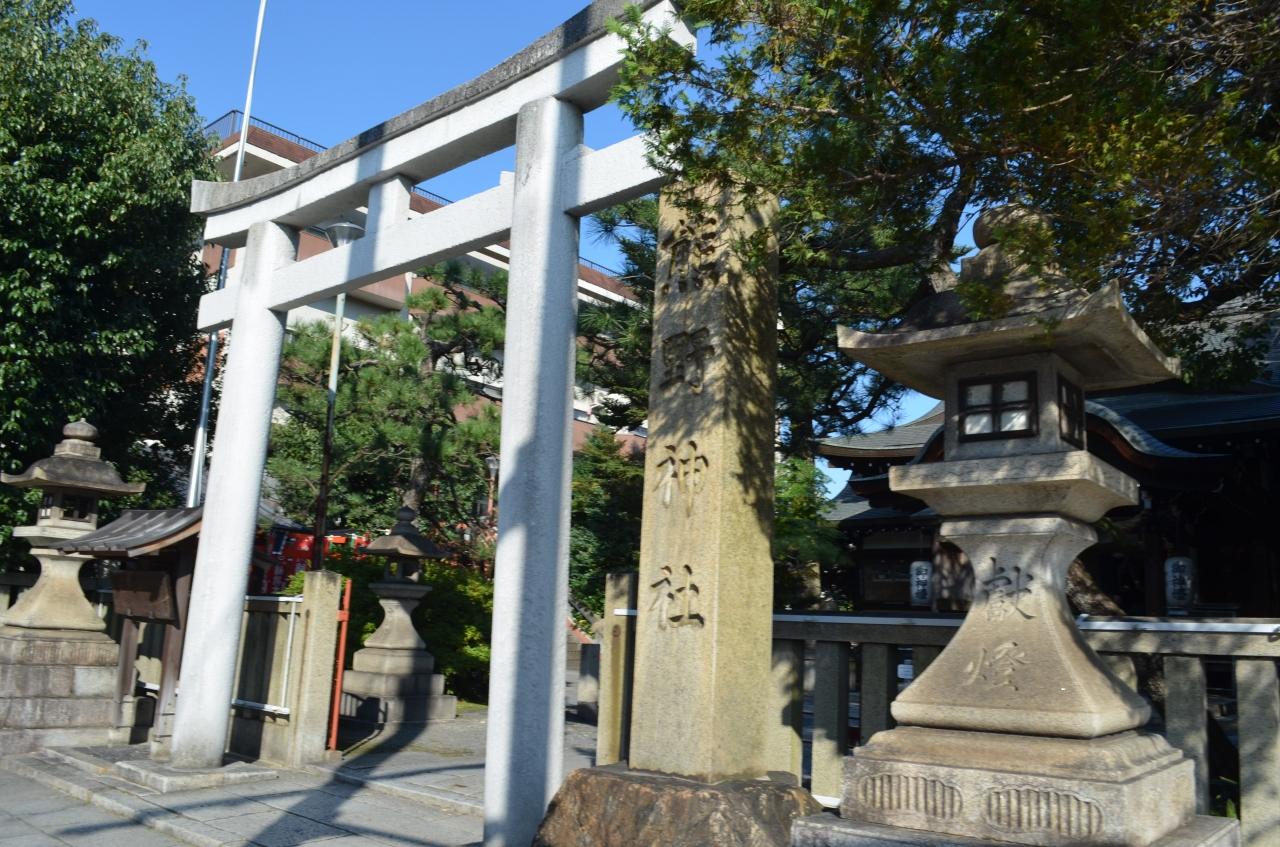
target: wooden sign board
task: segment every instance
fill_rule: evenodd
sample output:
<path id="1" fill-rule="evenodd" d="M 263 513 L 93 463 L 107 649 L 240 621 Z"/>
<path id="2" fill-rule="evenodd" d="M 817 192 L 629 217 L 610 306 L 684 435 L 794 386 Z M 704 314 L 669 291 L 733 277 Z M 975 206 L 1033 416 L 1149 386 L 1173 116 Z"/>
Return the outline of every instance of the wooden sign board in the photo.
<path id="1" fill-rule="evenodd" d="M 170 574 L 166 571 L 117 570 L 110 575 L 113 592 L 113 607 L 116 614 L 135 619 L 171 622 L 176 621 L 176 607 Z"/>

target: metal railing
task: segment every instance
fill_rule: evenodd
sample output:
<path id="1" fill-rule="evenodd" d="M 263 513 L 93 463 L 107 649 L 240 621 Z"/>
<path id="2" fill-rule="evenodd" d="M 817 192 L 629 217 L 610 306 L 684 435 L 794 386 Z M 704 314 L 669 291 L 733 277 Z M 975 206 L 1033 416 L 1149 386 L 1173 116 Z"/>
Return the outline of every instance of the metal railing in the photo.
<path id="1" fill-rule="evenodd" d="M 1244 847 L 1280 847 L 1280 691 L 1276 667 L 1280 652 L 1280 620 L 1220 620 L 1084 617 L 1077 622 L 1086 640 L 1120 679 L 1137 688 L 1136 658 L 1140 657 L 1145 671 L 1164 674 L 1163 724 L 1155 720 L 1150 729 L 1161 732 L 1194 762 L 1198 812 L 1239 814 Z M 850 748 L 895 725 L 889 708 L 898 692 L 935 659 L 958 629 L 962 616 L 941 614 L 786 614 L 774 615 L 772 656 L 775 685 L 769 691 L 771 720 L 765 741 L 770 770 L 788 771 L 803 779 L 815 797 L 828 806 L 838 805 L 842 790 L 843 761 Z M 611 574 L 602 641 L 597 765 L 627 759 L 635 617 L 635 580 Z M 1232 761 L 1223 764 L 1222 739 L 1235 740 L 1238 755 L 1238 782 Z"/>
<path id="2" fill-rule="evenodd" d="M 291 715 L 289 704 L 289 685 L 294 656 L 294 638 L 299 611 L 303 600 L 303 596 L 245 595 L 245 630 L 249 629 L 249 617 L 255 613 L 278 613 L 282 611 L 287 615 L 286 635 L 279 693 L 273 699 L 278 699 L 278 703 L 262 702 L 234 697 L 230 705 L 237 707 L 279 716 Z M 237 691 L 247 682 L 242 677 L 245 656 L 248 651 L 242 650 L 237 660 L 235 676 Z M 258 681 L 263 692 L 270 693 L 273 663 L 269 662 L 265 665 L 267 679 Z M 253 608 L 253 603 L 269 607 L 275 605 L 276 609 Z"/>
<path id="3" fill-rule="evenodd" d="M 239 133 L 243 124 L 244 113 L 238 109 L 233 109 L 205 125 L 205 132 L 215 134 L 219 141 L 224 141 Z M 251 115 L 248 125 L 264 130 L 285 140 L 316 152 L 321 152 L 328 148 L 318 142 L 306 138 Z"/>

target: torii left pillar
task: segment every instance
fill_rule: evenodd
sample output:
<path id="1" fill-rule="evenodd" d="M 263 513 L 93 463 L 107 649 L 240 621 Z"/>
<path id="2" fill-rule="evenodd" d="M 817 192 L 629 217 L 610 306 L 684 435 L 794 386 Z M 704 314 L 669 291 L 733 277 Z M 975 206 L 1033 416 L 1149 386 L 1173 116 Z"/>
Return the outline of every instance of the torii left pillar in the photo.
<path id="1" fill-rule="evenodd" d="M 212 768 L 222 765 L 240 638 L 243 598 L 247 588 L 250 562 L 285 326 L 285 314 L 268 308 L 267 297 L 273 273 L 296 259 L 297 231 L 273 222 L 254 223 L 249 230 L 222 393 L 201 536 L 191 594 L 188 631 L 184 652 L 199 659 L 181 679 L 173 732 L 171 765 L 180 768 Z"/>

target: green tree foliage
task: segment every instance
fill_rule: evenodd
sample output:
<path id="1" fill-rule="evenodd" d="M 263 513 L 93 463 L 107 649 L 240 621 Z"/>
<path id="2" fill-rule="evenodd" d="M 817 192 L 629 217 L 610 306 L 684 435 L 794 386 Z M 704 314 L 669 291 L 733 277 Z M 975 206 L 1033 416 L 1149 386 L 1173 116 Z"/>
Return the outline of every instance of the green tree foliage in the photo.
<path id="1" fill-rule="evenodd" d="M 639 561 L 640 520 L 643 497 L 644 456 L 629 452 L 607 427 L 599 427 L 591 432 L 574 458 L 573 468 L 570 543 L 570 593 L 597 615 L 603 614 L 605 574 L 616 571 L 638 570 Z"/>
<path id="2" fill-rule="evenodd" d="M 400 504 L 417 509 L 429 535 L 442 542 L 459 541 L 459 525 L 474 519 L 474 502 L 487 496 L 484 455 L 498 451 L 497 408 L 477 401 L 468 379 L 494 366 L 492 357 L 502 342 L 504 277 L 481 277 L 454 264 L 431 271 L 435 284 L 410 298 L 408 316 L 390 314 L 357 324 L 353 338 L 344 338 L 337 405 L 329 512 L 331 526 L 370 532 L 389 526 Z M 276 485 L 274 493 L 289 516 L 308 524 L 314 515 L 324 426 L 331 329 L 324 323 L 296 327 L 286 345 L 276 401 L 287 414 L 273 427 L 268 470 Z"/>
<path id="3" fill-rule="evenodd" d="M 775 519 L 772 549 L 774 558 L 775 608 L 803 608 L 816 602 L 815 590 L 818 573 L 834 567 L 840 560 L 843 535 L 823 517 L 829 506 L 825 491 L 829 479 L 814 463 L 797 457 L 790 457 L 778 464 L 775 480 Z"/>
<path id="4" fill-rule="evenodd" d="M 1016 6 L 982 0 L 887 3 L 859 0 L 689 0 L 684 14 L 707 23 L 712 58 L 701 60 L 665 39 L 648 39 L 637 14 L 625 31 L 631 48 L 618 95 L 623 110 L 650 132 L 659 165 L 693 182 L 714 181 L 780 196 L 784 286 L 783 345 L 818 357 L 783 362 L 801 377 L 809 373 L 816 425 L 795 427 L 792 437 L 803 440 L 857 421 L 829 402 L 840 396 L 829 355 L 834 323 L 877 326 L 948 279 L 957 234 L 974 208 L 1017 201 L 1049 213 L 1053 232 L 1043 243 L 1022 245 L 1089 288 L 1116 278 L 1141 323 L 1193 365 L 1193 378 L 1237 377 L 1252 365 L 1253 350 L 1223 341 L 1202 322 L 1223 308 L 1258 311 L 1274 306 L 1280 259 L 1280 124 L 1274 106 L 1280 85 L 1280 11 L 1276 4 L 1156 0 L 1065 0 Z M 883 395 L 851 376 L 872 402 Z"/>
<path id="5" fill-rule="evenodd" d="M 790 453 L 809 456 L 818 439 L 832 433 L 853 431 L 871 415 L 897 402 L 902 389 L 845 357 L 835 346 L 835 326 L 841 322 L 854 323 L 855 310 L 869 310 L 867 319 L 882 320 L 893 314 L 901 300 L 902 284 L 889 273 L 850 287 L 846 274 L 812 282 L 797 273 L 785 273 L 779 281 L 778 414 L 783 424 L 781 446 Z M 620 278 L 632 292 L 635 301 L 583 305 L 580 309 L 580 326 L 592 343 L 580 348 L 580 374 L 611 392 L 597 413 L 602 421 L 616 427 L 637 427 L 647 416 L 653 290 L 656 259 L 657 199 L 650 196 L 605 210 L 595 217 L 596 235 L 619 246 L 625 265 Z"/>
<path id="6" fill-rule="evenodd" d="M 186 381 L 198 366 L 199 340 L 194 330 L 195 303 L 206 287 L 203 268 L 194 256 L 202 226 L 188 211 L 191 180 L 214 178 L 208 144 L 193 102 L 181 86 L 162 82 L 139 48 L 124 50 L 117 38 L 98 32 L 93 21 L 74 22 L 69 0 L 0 0 L 0 317 L 0 464 L 11 473 L 49 452 L 66 421 L 83 416 L 100 427 L 102 451 L 132 478 L 150 481 L 147 503 L 171 506 L 176 497 L 165 474 L 172 461 L 140 446 L 144 438 L 181 452 L 189 440 L 200 384 Z M 0 539 L 32 516 L 20 492 L 0 486 Z M 20 560 L 9 545 L 10 562 Z"/>

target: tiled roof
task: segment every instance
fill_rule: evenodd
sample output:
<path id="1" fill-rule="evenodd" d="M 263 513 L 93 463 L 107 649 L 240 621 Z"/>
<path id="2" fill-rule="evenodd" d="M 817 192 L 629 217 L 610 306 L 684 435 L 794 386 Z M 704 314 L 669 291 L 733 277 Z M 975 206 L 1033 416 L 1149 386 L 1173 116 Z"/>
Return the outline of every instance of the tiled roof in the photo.
<path id="1" fill-rule="evenodd" d="M 168 539 L 179 540 L 187 536 L 186 531 L 199 524 L 202 517 L 202 507 L 198 507 L 157 510 L 126 510 L 114 521 L 88 534 L 61 544 L 60 549 L 66 553 L 84 553 L 102 556 L 131 556 L 137 551 Z"/>
<path id="2" fill-rule="evenodd" d="M 1194 394 L 1175 391 L 1163 391 L 1128 394 L 1094 398 L 1096 402 L 1122 415 L 1140 427 L 1153 432 L 1173 436 L 1185 431 L 1225 427 L 1238 427 L 1243 428 L 1280 422 L 1280 392 L 1256 394 Z"/>
<path id="3" fill-rule="evenodd" d="M 879 431 L 823 440 L 821 452 L 826 455 L 857 455 L 872 456 L 878 451 L 900 454 L 906 448 L 919 449 L 943 423 L 943 404 L 939 402 L 925 414 L 915 420 Z"/>

